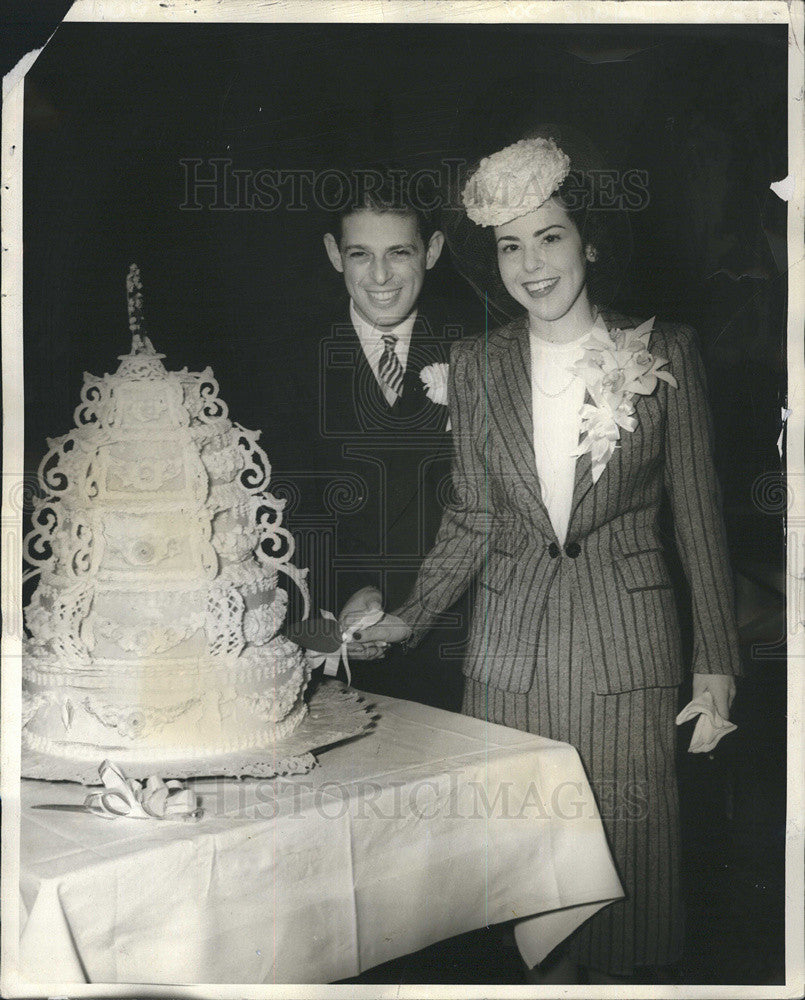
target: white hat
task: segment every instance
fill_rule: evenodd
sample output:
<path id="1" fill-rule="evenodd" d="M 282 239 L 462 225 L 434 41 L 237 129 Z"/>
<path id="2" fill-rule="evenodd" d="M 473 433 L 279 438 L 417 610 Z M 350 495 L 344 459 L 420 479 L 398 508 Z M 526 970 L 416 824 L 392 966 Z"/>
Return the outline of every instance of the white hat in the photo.
<path id="1" fill-rule="evenodd" d="M 482 227 L 503 225 L 539 207 L 557 190 L 570 171 L 570 159 L 552 139 L 541 138 L 523 139 L 483 159 L 464 187 L 462 198 L 469 219 Z"/>

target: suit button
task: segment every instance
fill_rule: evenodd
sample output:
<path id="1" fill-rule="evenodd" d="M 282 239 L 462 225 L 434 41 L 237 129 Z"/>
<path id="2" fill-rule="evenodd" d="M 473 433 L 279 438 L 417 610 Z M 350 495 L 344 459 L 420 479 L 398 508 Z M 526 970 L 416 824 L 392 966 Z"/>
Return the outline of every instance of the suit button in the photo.
<path id="1" fill-rule="evenodd" d="M 557 558 L 560 554 L 561 551 L 559 547 L 556 542 L 551 542 L 548 548 L 548 551 L 551 558 Z"/>
<path id="2" fill-rule="evenodd" d="M 573 559 L 577 558 L 581 551 L 580 545 L 576 542 L 570 542 L 566 547 L 565 551 L 568 556 Z"/>

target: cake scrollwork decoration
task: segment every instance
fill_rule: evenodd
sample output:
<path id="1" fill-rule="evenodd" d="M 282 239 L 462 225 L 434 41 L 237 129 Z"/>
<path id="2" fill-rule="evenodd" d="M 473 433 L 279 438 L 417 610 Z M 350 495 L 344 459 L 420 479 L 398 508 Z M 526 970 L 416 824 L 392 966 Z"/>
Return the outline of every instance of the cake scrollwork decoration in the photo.
<path id="1" fill-rule="evenodd" d="M 47 755 L 51 777 L 70 778 L 79 766 L 97 774 L 99 754 L 130 773 L 149 774 L 167 761 L 176 777 L 208 756 L 271 747 L 295 731 L 306 717 L 305 691 L 311 669 L 300 647 L 281 634 L 289 601 L 279 574 L 299 589 L 308 616 L 307 570 L 293 565 L 294 539 L 283 524 L 284 501 L 269 493 L 271 466 L 256 433 L 232 422 L 212 371 L 168 370 L 146 331 L 141 270 L 132 263 L 125 278 L 130 347 L 113 374 L 86 374 L 73 430 L 49 440 L 24 549 L 26 583 L 39 576 L 29 595 L 23 655 L 23 775 L 31 755 Z M 228 692 L 223 713 L 216 693 Z"/>

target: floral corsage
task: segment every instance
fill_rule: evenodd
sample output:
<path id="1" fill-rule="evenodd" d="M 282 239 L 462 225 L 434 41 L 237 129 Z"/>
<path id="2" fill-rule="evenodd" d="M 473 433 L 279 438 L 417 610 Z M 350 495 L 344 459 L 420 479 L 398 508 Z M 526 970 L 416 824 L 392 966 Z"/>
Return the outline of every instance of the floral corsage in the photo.
<path id="1" fill-rule="evenodd" d="M 420 378 L 425 388 L 425 393 L 433 403 L 444 406 L 448 406 L 447 390 L 448 386 L 449 364 L 444 362 L 431 364 L 423 368 L 420 373 Z M 449 417 L 446 426 L 448 432 L 451 428 Z"/>
<path id="2" fill-rule="evenodd" d="M 647 349 L 654 322 L 653 317 L 634 329 L 605 331 L 596 327 L 582 343 L 583 357 L 570 368 L 584 380 L 593 403 L 585 402 L 581 408 L 580 442 L 575 456 L 591 453 L 593 483 L 597 482 L 614 451 L 622 430 L 632 432 L 637 425 L 634 409 L 635 396 L 653 394 L 659 379 L 678 389 L 678 383 L 671 373 L 659 370 L 669 362 L 665 359 L 654 355 Z"/>

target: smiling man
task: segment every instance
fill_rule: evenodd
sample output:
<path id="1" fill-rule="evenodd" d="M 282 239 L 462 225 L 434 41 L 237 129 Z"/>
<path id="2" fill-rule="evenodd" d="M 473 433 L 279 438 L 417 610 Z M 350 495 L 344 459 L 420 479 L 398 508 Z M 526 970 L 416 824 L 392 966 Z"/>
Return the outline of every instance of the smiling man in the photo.
<path id="1" fill-rule="evenodd" d="M 314 605 L 337 613 L 356 590 L 368 585 L 379 587 L 389 608 L 404 598 L 413 583 L 422 558 L 434 540 L 449 489 L 452 446 L 446 406 L 422 378 L 448 361 L 450 344 L 468 332 L 470 303 L 451 302 L 427 293 L 428 280 L 445 242 L 432 213 L 413 201 L 401 198 L 400 171 L 379 176 L 373 189 L 356 195 L 342 211 L 328 215 L 323 241 L 330 264 L 343 278 L 346 293 L 318 334 L 297 341 L 287 369 L 299 388 L 288 414 L 295 424 L 295 440 L 304 442 L 285 471 L 300 499 L 288 518 L 296 536 L 300 560 L 309 566 Z M 354 686 L 454 709 L 460 706 L 462 644 L 466 634 L 466 608 L 455 609 L 451 621 L 404 663 L 405 654 L 397 647 L 390 650 L 386 664 L 352 662 Z"/>
<path id="2" fill-rule="evenodd" d="M 428 214 L 409 208 L 389 208 L 377 196 L 367 199 L 367 205 L 335 217 L 335 232 L 327 232 L 324 237 L 325 247 L 332 266 L 343 275 L 350 302 L 350 317 L 365 357 L 391 409 L 402 403 L 410 344 L 417 313 L 417 304 L 427 271 L 435 265 L 443 248 L 444 234 L 435 229 Z M 417 388 L 415 384 L 409 388 L 409 396 Z"/>

